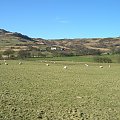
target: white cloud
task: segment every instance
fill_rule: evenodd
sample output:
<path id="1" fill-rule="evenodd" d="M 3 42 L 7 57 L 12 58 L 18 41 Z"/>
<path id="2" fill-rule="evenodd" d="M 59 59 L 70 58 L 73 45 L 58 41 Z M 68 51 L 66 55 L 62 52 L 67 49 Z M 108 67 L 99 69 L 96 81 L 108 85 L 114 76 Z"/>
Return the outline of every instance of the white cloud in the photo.
<path id="1" fill-rule="evenodd" d="M 66 20 L 61 20 L 58 22 L 63 23 L 68 23 L 68 21 Z"/>
<path id="2" fill-rule="evenodd" d="M 58 18 L 57 16 L 56 21 L 60 23 L 64 23 L 64 24 L 69 22 L 69 21 L 62 18 Z"/>

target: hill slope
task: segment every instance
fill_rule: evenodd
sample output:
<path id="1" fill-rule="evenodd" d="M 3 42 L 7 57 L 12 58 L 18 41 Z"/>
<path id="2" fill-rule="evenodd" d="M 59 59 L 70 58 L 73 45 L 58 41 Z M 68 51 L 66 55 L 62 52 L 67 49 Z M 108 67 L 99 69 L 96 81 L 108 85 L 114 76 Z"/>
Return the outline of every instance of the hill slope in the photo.
<path id="1" fill-rule="evenodd" d="M 115 47 L 120 47 L 120 40 L 119 36 L 118 38 L 91 38 L 83 39 L 77 38 L 79 39 L 61 39 L 47 40 L 40 38 L 31 38 L 25 35 L 23 35 L 20 33 L 14 32 L 10 32 L 3 29 L 0 29 L 0 50 L 2 51 L 10 47 L 14 47 L 14 49 L 19 48 L 18 50 L 23 48 L 27 46 L 27 47 L 29 46 L 40 47 L 44 45 L 45 49 L 47 47 L 53 47 L 51 46 L 58 47 L 68 49 L 74 50 L 82 48 L 97 50 L 99 50 L 103 52 L 104 52 L 108 51 L 114 47 L 117 48 Z"/>

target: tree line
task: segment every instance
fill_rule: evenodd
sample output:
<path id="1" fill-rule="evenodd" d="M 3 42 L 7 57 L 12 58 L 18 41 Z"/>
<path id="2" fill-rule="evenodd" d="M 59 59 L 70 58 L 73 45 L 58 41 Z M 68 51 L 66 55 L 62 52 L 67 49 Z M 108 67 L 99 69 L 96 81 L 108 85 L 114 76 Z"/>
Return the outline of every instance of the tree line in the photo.
<path id="1" fill-rule="evenodd" d="M 95 62 L 111 63 L 113 61 L 110 58 L 106 57 L 101 57 L 102 52 L 100 50 L 96 50 L 85 48 L 84 47 L 78 48 L 74 50 L 67 50 L 61 49 L 63 50 L 58 49 L 54 50 L 51 50 L 50 47 L 47 47 L 46 50 L 43 50 L 36 48 L 29 47 L 29 49 L 25 50 L 14 51 L 13 49 L 8 49 L 3 52 L 0 53 L 0 59 L 4 59 L 2 58 L 9 59 L 23 59 L 33 57 L 62 57 L 77 56 L 82 56 L 89 55 L 98 56 L 93 58 Z M 112 48 L 110 52 L 108 53 L 111 54 L 116 54 L 120 55 L 120 48 Z M 117 61 L 120 62 L 120 58 L 119 56 Z"/>

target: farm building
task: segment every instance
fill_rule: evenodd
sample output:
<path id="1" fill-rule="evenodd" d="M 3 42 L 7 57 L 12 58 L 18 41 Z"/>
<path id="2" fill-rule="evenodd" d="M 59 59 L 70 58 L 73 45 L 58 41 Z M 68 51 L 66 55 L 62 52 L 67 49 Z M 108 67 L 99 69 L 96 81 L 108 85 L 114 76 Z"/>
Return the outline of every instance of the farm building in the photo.
<path id="1" fill-rule="evenodd" d="M 57 50 L 57 48 L 55 47 L 51 47 L 51 50 Z"/>

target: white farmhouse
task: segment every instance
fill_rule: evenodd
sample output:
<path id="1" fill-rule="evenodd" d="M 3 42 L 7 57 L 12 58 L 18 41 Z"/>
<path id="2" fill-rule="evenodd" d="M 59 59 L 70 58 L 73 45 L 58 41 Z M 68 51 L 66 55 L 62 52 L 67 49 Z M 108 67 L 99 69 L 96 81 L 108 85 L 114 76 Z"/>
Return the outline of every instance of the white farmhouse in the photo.
<path id="1" fill-rule="evenodd" d="M 57 50 L 57 48 L 55 47 L 51 47 L 51 50 Z"/>

